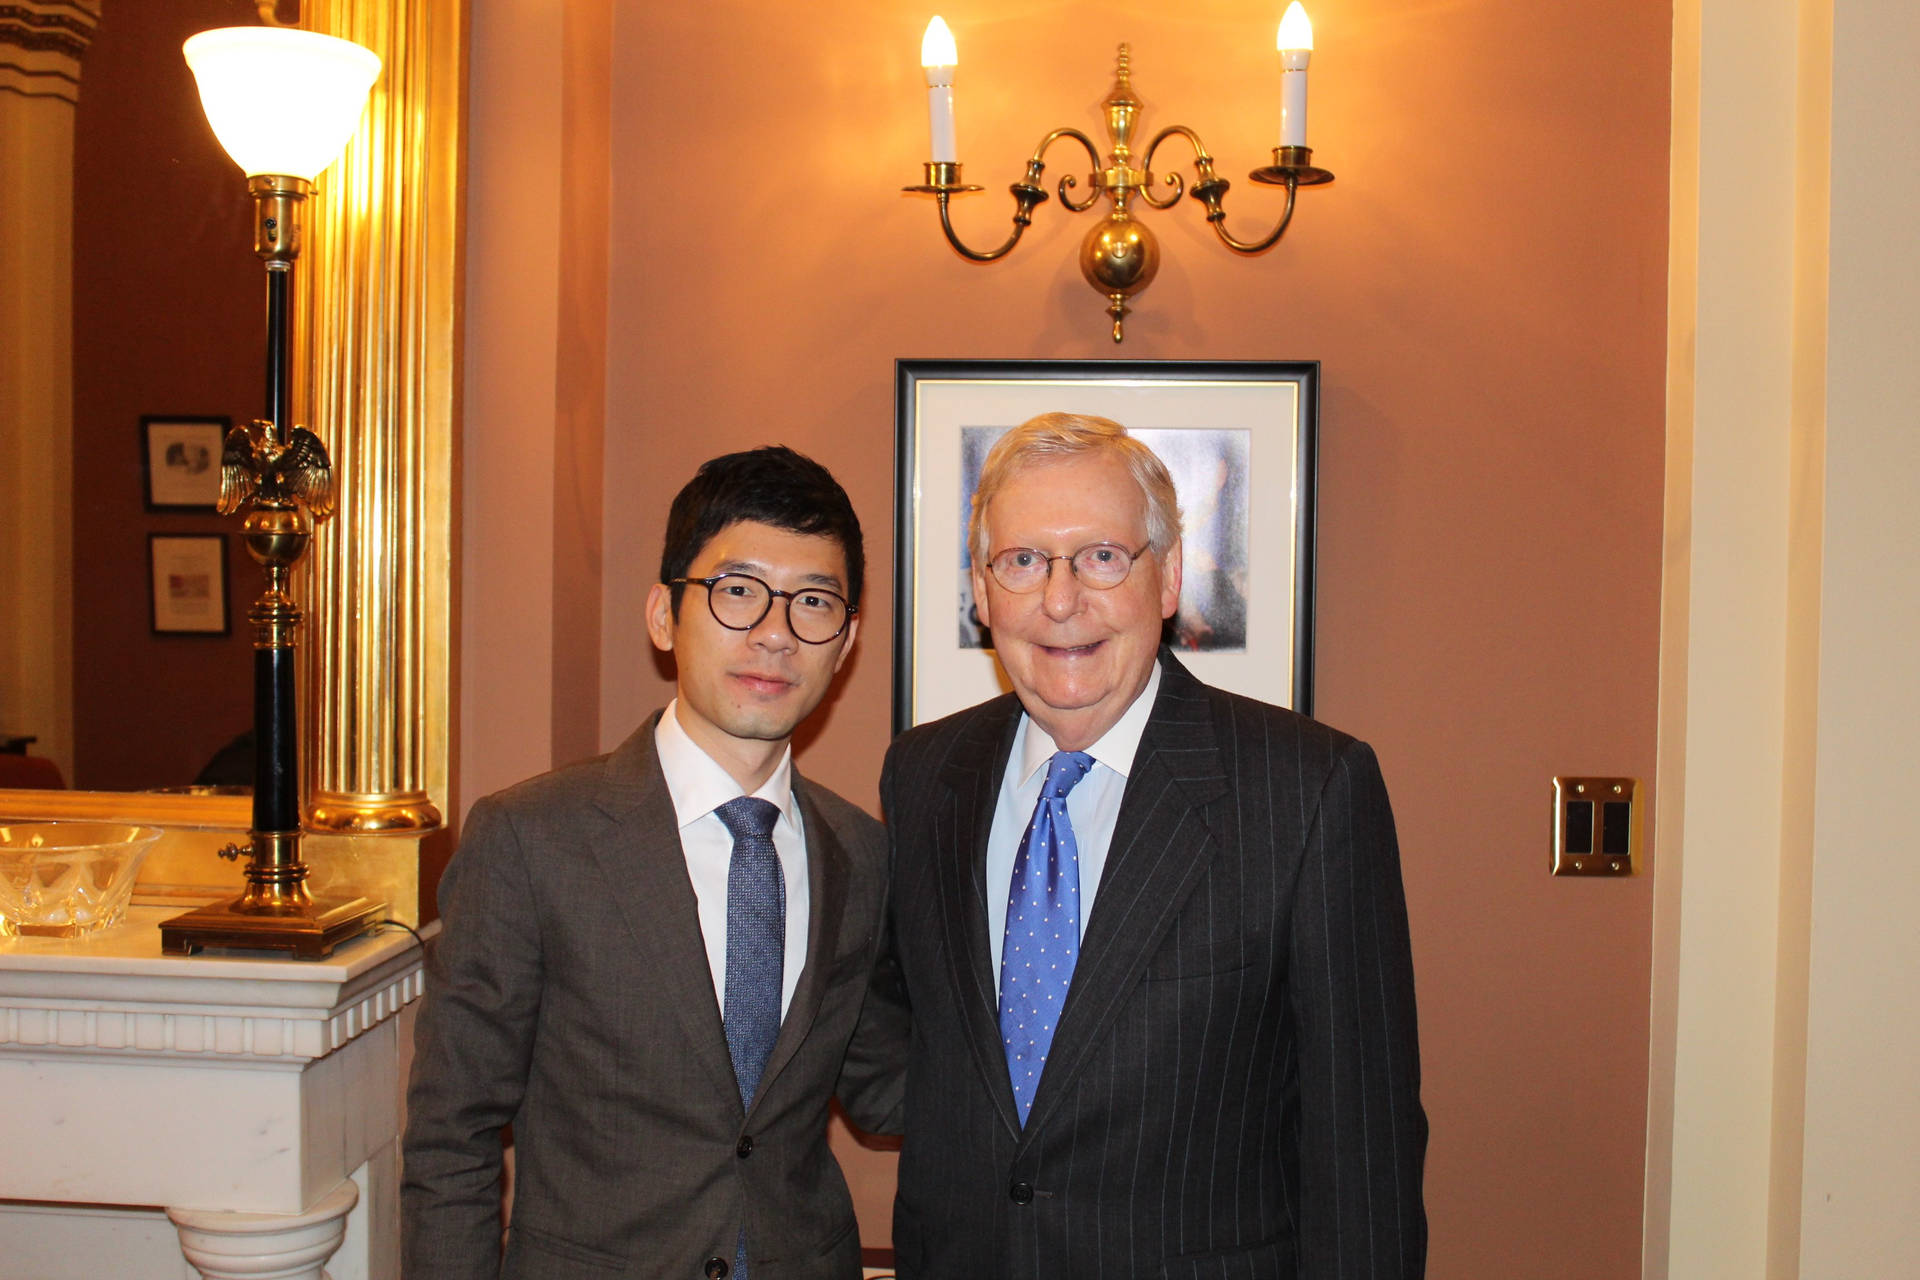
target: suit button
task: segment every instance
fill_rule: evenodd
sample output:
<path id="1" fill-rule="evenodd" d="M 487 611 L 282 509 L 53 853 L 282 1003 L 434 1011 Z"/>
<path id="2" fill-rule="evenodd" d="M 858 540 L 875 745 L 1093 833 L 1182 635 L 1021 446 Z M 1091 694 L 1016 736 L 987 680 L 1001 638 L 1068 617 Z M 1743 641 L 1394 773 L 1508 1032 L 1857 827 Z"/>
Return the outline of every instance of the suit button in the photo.
<path id="1" fill-rule="evenodd" d="M 716 1255 L 708 1258 L 704 1264 L 703 1274 L 708 1280 L 725 1280 L 730 1271 L 730 1265 L 726 1259 Z"/>
<path id="2" fill-rule="evenodd" d="M 751 1136 L 743 1135 L 739 1140 L 736 1146 L 736 1153 L 739 1158 L 744 1159 L 750 1156 L 754 1149 L 754 1142 Z"/>
<path id="3" fill-rule="evenodd" d="M 1011 1184 L 1009 1191 L 1011 1201 L 1018 1205 L 1027 1205 L 1033 1200 L 1033 1190 L 1029 1183 L 1017 1181 Z"/>

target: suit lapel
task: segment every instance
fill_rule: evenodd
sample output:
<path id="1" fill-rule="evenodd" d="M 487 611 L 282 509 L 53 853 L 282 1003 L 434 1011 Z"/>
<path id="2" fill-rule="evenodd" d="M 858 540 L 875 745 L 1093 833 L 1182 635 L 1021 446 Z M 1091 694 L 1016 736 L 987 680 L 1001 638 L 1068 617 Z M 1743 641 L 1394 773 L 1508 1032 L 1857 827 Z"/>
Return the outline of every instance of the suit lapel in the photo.
<path id="1" fill-rule="evenodd" d="M 986 848 L 1000 785 L 1021 711 L 1018 702 L 1010 696 L 986 705 L 964 728 L 939 776 L 943 794 L 935 798 L 932 847 L 936 852 L 935 875 L 950 989 L 959 993 L 963 1023 L 976 1064 L 1010 1134 L 1020 1130 L 998 1024 L 995 976 L 991 967 L 984 879 Z"/>
<path id="2" fill-rule="evenodd" d="M 808 937 L 804 966 L 762 1078 L 754 1107 L 769 1093 L 769 1087 L 796 1052 L 810 1030 L 819 1011 L 831 966 L 836 954 L 845 910 L 850 873 L 847 853 L 814 804 L 809 789 L 795 772 L 793 781 L 803 817 L 810 897 Z"/>
<path id="3" fill-rule="evenodd" d="M 655 748 L 656 713 L 606 760 L 606 783 L 594 803 L 612 822 L 589 843 L 632 937 L 611 945 L 631 945 L 645 961 L 644 969 L 650 976 L 650 996 L 673 1008 L 685 1027 L 694 1056 L 714 1079 L 720 1093 L 739 1106 L 738 1089 L 726 1043 L 699 917 L 672 804 Z"/>
<path id="4" fill-rule="evenodd" d="M 1026 1127 L 1028 1133 L 1036 1132 L 1138 982 L 1147 962 L 1204 873 L 1215 840 L 1201 808 L 1227 793 L 1226 776 L 1206 689 L 1169 654 L 1164 653 L 1161 687 L 1129 777 L 1073 978 Z"/>

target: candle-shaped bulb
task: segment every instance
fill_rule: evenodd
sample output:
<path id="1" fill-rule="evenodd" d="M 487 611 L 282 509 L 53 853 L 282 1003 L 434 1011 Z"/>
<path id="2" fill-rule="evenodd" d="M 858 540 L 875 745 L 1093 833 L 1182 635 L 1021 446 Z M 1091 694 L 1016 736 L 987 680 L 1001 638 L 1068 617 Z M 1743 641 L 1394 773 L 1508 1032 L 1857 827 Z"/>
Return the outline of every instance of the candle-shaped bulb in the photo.
<path id="1" fill-rule="evenodd" d="M 923 37 L 921 56 L 927 84 L 930 138 L 930 159 L 937 163 L 952 163 L 958 161 L 953 104 L 953 70 L 957 63 L 957 49 L 952 33 L 942 18 L 936 15 L 930 20 Z"/>
<path id="2" fill-rule="evenodd" d="M 957 50 L 953 34 L 942 17 L 936 15 L 930 21 L 923 36 L 921 58 L 923 67 L 951 67 L 957 65 Z"/>
<path id="3" fill-rule="evenodd" d="M 1283 68 L 1280 143 L 1282 147 L 1306 147 L 1307 77 L 1313 42 L 1311 23 L 1298 0 L 1293 0 L 1285 12 L 1277 30 L 1276 46 L 1281 55 Z"/>
<path id="4" fill-rule="evenodd" d="M 1285 12 L 1277 30 L 1276 48 L 1283 52 L 1295 50 L 1313 51 L 1312 24 L 1299 0 L 1292 0 Z"/>

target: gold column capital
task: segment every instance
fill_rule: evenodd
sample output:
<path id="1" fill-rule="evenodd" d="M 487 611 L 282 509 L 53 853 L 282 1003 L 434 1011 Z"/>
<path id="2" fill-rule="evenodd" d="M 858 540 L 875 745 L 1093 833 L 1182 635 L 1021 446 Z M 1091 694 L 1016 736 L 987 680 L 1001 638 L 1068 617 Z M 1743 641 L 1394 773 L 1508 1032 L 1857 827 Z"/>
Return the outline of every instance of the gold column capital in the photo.
<path id="1" fill-rule="evenodd" d="M 52 98 L 78 103 L 82 59 L 100 20 L 101 0 L 8 0 L 0 6 L 0 90 L 32 98 Z"/>

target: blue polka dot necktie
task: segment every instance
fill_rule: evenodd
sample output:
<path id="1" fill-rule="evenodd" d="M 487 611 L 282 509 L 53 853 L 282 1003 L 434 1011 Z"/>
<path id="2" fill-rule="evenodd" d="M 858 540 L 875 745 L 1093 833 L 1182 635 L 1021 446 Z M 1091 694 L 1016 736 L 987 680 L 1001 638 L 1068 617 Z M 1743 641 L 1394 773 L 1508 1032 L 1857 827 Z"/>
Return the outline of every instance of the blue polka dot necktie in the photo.
<path id="1" fill-rule="evenodd" d="M 1051 758 L 1036 807 L 1013 867 L 1002 955 L 999 1020 L 1013 1092 L 1022 1124 L 1026 1122 L 1077 960 L 1080 932 L 1080 885 L 1077 844 L 1067 809 L 1066 796 L 1094 764 L 1089 753 L 1061 751 Z"/>
<path id="2" fill-rule="evenodd" d="M 772 834 L 780 810 L 768 800 L 743 795 L 718 807 L 715 812 L 734 839 L 728 879 L 726 964 L 723 1027 L 743 1106 L 750 1109 L 779 1031 L 785 943 L 786 901 L 784 880 Z M 737 1239 L 734 1276 L 746 1280 L 748 1270 L 744 1226 Z"/>

